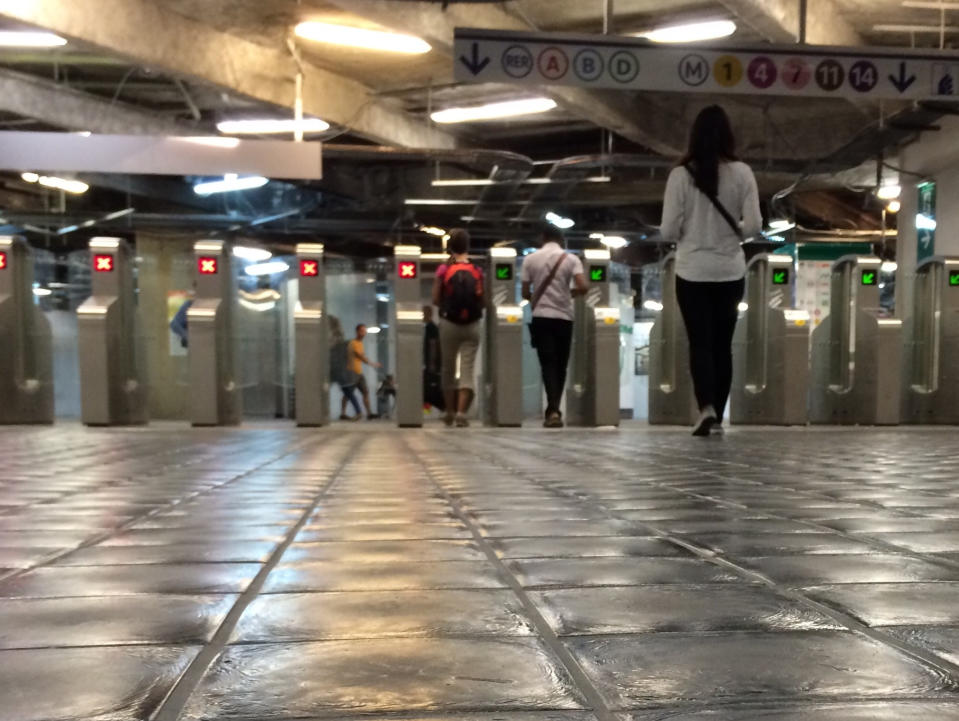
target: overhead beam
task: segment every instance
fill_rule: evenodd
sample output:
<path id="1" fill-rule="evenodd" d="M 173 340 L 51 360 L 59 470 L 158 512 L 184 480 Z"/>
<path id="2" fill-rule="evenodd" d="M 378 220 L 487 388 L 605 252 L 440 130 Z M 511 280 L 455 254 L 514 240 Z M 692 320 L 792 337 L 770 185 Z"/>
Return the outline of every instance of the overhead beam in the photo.
<path id="1" fill-rule="evenodd" d="M 70 39 L 129 58 L 131 63 L 163 70 L 176 76 L 192 78 L 262 102 L 288 108 L 294 106 L 296 65 L 288 50 L 268 47 L 222 32 L 173 12 L 150 0 L 0 0 L 0 17 L 48 29 Z M 311 64 L 304 62 L 304 111 L 379 143 L 415 147 L 454 147 L 455 139 L 382 100 L 375 99 L 362 84 Z"/>
<path id="2" fill-rule="evenodd" d="M 477 27 L 502 30 L 530 30 L 528 24 L 521 19 L 507 12 L 498 4 L 470 3 L 465 6 L 451 5 L 444 9 L 439 3 L 398 3 L 385 0 L 330 0 L 332 4 L 352 13 L 385 26 L 411 33 L 427 40 L 435 50 L 453 59 L 453 30 L 458 26 Z M 566 110 L 659 153 L 670 155 L 677 154 L 683 139 L 676 133 L 676 126 L 657 112 L 659 108 L 645 104 L 641 111 L 626 93 L 601 92 L 571 87 L 548 86 L 542 89 L 543 93 L 552 98 Z"/>
<path id="3" fill-rule="evenodd" d="M 720 0 L 721 4 L 754 30 L 773 42 L 790 43 L 798 41 L 800 26 L 800 3 L 796 0 Z M 843 18 L 834 0 L 807 0 L 806 43 L 816 45 L 856 46 L 864 44 L 863 39 L 851 24 Z"/>

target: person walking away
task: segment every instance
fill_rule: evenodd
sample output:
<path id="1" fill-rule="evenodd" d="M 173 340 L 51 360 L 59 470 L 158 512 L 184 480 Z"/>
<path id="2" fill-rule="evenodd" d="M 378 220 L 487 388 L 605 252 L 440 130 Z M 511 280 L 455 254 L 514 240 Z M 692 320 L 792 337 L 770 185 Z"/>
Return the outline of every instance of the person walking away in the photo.
<path id="1" fill-rule="evenodd" d="M 363 372 L 363 364 L 379 369 L 382 365 L 369 360 L 365 354 L 363 341 L 367 334 L 367 326 L 361 323 L 356 326 L 356 336 L 348 342 L 347 355 L 347 368 L 358 377 L 357 388 L 360 392 L 367 415 L 368 421 L 379 417 L 371 411 L 369 388 Z"/>
<path id="2" fill-rule="evenodd" d="M 433 304 L 440 308 L 441 379 L 446 405 L 444 421 L 447 426 L 467 427 L 469 423 L 466 416 L 474 396 L 475 363 L 480 341 L 480 325 L 485 301 L 484 278 L 481 269 L 471 263 L 468 255 L 470 238 L 466 229 L 452 229 L 448 245 L 451 255 L 449 261 L 437 268 L 432 291 Z M 457 381 L 457 362 L 459 362 L 459 378 Z"/>
<path id="3" fill-rule="evenodd" d="M 522 297 L 530 302 L 532 311 L 531 338 L 539 359 L 543 383 L 547 398 L 544 426 L 550 428 L 563 428 L 561 403 L 565 387 L 572 340 L 574 319 L 573 296 L 585 294 L 588 288 L 581 259 L 565 252 L 565 240 L 560 230 L 548 224 L 542 229 L 539 249 L 524 259 L 521 273 Z"/>
<path id="4" fill-rule="evenodd" d="M 330 374 L 330 381 L 338 385 L 342 392 L 340 420 L 358 421 L 362 416 L 362 410 L 356 395 L 358 376 L 348 368 L 348 344 L 339 319 L 335 316 L 329 316 Z M 347 403 L 352 405 L 355 411 L 355 415 L 351 417 L 347 415 Z"/>
<path id="5" fill-rule="evenodd" d="M 722 432 L 722 424 L 732 381 L 732 342 L 740 303 L 744 294 L 746 264 L 741 242 L 761 232 L 762 222 L 756 180 L 749 166 L 737 160 L 734 136 L 728 116 L 720 106 L 712 105 L 701 111 L 692 125 L 687 153 L 669 175 L 665 192 L 661 232 L 665 241 L 676 244 L 676 295 L 689 340 L 690 369 L 700 415 L 694 426 L 693 435 L 704 436 Z"/>

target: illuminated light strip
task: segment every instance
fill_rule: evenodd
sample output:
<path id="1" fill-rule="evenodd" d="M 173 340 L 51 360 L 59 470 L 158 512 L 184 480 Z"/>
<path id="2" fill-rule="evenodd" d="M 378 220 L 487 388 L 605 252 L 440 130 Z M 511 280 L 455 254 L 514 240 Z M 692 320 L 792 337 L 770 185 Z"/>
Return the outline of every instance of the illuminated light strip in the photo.
<path id="1" fill-rule="evenodd" d="M 54 176 L 42 176 L 36 173 L 28 172 L 21 173 L 21 179 L 28 183 L 37 184 L 46 187 L 59 190 L 73 194 L 83 194 L 89 190 L 89 185 L 81 181 L 61 178 Z"/>
<path id="2" fill-rule="evenodd" d="M 557 103 L 549 98 L 528 98 L 524 99 L 486 104 L 477 106 L 450 108 L 432 113 L 430 117 L 435 123 L 446 124 L 472 122 L 503 119 L 547 112 L 557 107 Z"/>
<path id="3" fill-rule="evenodd" d="M 295 36 L 312 41 L 383 52 L 390 52 L 404 54 L 424 54 L 432 49 L 429 43 L 415 36 L 365 28 L 321 22 L 307 21 L 297 25 L 294 31 Z"/>
<path id="4" fill-rule="evenodd" d="M 432 187 L 483 187 L 499 185 L 512 185 L 517 183 L 510 181 L 497 181 L 489 179 L 438 179 L 431 182 Z M 531 178 L 523 180 L 518 184 L 527 185 L 535 185 L 589 183 L 608 183 L 612 181 L 611 176 L 595 176 L 576 180 L 556 180 L 549 178 Z"/>
<path id="5" fill-rule="evenodd" d="M 198 195 L 204 196 L 221 193 L 248 190 L 263 187 L 269 182 L 269 179 L 262 176 L 250 176 L 241 178 L 236 174 L 228 174 L 224 176 L 223 180 L 200 183 L 194 186 L 194 192 Z"/>
<path id="6" fill-rule="evenodd" d="M 306 133 L 322 133 L 330 129 L 329 123 L 318 118 L 291 119 L 249 118 L 250 119 L 227 120 L 217 123 L 217 130 L 226 135 L 259 134 L 282 134 L 299 132 Z M 212 141 L 234 141 L 238 144 L 239 140 L 227 138 L 192 138 L 190 142 L 215 145 Z"/>

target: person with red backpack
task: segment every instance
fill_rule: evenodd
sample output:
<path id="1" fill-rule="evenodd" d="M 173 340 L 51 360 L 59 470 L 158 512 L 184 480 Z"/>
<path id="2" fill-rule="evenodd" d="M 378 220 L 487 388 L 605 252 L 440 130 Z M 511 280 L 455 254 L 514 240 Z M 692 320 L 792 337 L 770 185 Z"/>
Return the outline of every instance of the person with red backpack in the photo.
<path id="1" fill-rule="evenodd" d="M 485 303 L 484 277 L 481 269 L 469 262 L 469 233 L 464 229 L 452 229 L 448 243 L 451 258 L 437 269 L 432 294 L 433 303 L 440 308 L 441 379 L 446 405 L 444 421 L 447 426 L 467 427 L 469 423 L 466 416 L 474 396 L 475 363 L 480 341 L 480 324 Z M 458 383 L 456 375 L 458 361 L 460 369 Z"/>

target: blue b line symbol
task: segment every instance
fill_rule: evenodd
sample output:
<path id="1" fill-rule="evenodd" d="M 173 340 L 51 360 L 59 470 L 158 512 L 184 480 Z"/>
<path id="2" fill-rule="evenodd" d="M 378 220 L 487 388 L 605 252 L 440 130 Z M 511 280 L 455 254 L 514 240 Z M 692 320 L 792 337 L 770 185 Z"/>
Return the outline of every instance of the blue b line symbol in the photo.
<path id="1" fill-rule="evenodd" d="M 603 58 L 597 51 L 590 49 L 583 49 L 575 57 L 573 63 L 574 72 L 580 80 L 587 82 L 592 82 L 598 80 L 602 75 L 605 68 L 605 64 Z"/>

